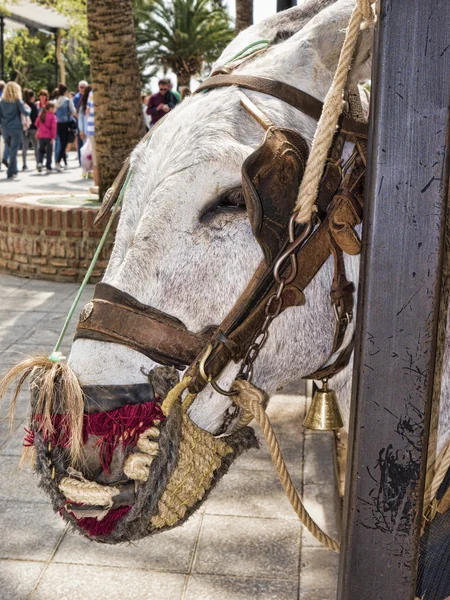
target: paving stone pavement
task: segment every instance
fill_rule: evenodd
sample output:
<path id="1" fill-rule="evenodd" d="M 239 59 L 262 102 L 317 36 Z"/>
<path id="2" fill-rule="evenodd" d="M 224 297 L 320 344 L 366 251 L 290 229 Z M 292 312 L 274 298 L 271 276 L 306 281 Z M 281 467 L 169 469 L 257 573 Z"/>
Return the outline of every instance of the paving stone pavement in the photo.
<path id="1" fill-rule="evenodd" d="M 92 179 L 83 179 L 76 152 L 72 150 L 69 154 L 68 165 L 68 169 L 60 173 L 55 172 L 49 175 L 45 172 L 39 173 L 36 169 L 35 161 L 30 150 L 28 154 L 28 164 L 29 170 L 25 171 L 21 170 L 22 166 L 21 153 L 19 153 L 18 160 L 19 173 L 17 180 L 6 180 L 6 170 L 4 166 L 0 169 L 0 194 L 10 195 L 59 193 L 57 194 L 83 193 L 88 193 L 89 187 L 93 185 Z"/>
<path id="2" fill-rule="evenodd" d="M 320 546 L 300 524 L 280 486 L 260 431 L 261 449 L 251 451 L 239 458 L 199 511 L 180 528 L 131 545 L 111 546 L 96 544 L 70 532 L 37 486 L 37 480 L 29 470 L 19 470 L 18 465 L 27 410 L 28 393 L 21 392 L 11 434 L 7 435 L 7 424 L 0 420 L 0 568 L 0 599 L 11 600 L 129 600 L 137 598 L 156 600 L 333 600 L 336 595 L 338 556 Z M 338 535 L 338 521 L 331 434 L 305 433 L 302 424 L 305 408 L 301 385 L 292 385 L 271 399 L 269 414 L 279 435 L 280 443 L 295 484 L 303 493 L 307 507 L 318 523 L 334 536 Z M 30 353 L 51 351 L 77 289 L 77 285 L 34 281 L 0 274 L 0 373 L 4 373 L 6 369 Z M 77 314 L 61 350 L 68 352 Z M 93 293 L 90 286 L 84 294 L 80 309 Z"/>

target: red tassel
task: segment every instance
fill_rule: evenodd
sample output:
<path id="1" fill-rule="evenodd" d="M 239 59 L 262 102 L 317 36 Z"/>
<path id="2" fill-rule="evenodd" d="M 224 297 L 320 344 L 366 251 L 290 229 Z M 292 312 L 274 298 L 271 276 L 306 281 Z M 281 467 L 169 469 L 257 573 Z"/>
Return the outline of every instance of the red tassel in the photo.
<path id="1" fill-rule="evenodd" d="M 83 443 L 86 444 L 90 434 L 95 435 L 99 438 L 96 443 L 99 448 L 100 461 L 105 472 L 108 472 L 114 452 L 121 442 L 123 448 L 130 445 L 135 446 L 139 437 L 144 431 L 153 426 L 155 420 L 163 421 L 165 417 L 158 402 L 148 402 L 142 404 L 130 405 L 114 410 L 88 414 L 84 414 L 83 429 Z M 46 436 L 45 441 L 50 441 L 53 446 L 59 445 L 67 448 L 70 444 L 70 426 L 66 415 L 57 413 L 51 417 L 54 432 Z M 24 439 L 34 442 L 34 435 L 31 431 Z M 38 424 L 42 419 L 42 415 L 35 415 L 35 419 Z"/>
<path id="2" fill-rule="evenodd" d="M 107 472 L 115 450 L 121 442 L 123 448 L 130 445 L 135 446 L 140 435 L 149 428 L 152 427 L 155 420 L 162 420 L 165 418 L 159 403 L 149 402 L 144 404 L 128 405 L 113 411 L 94 413 L 85 416 L 84 430 L 88 434 L 92 434 L 99 437 L 98 444 L 100 452 L 100 460 L 104 470 Z"/>
<path id="3" fill-rule="evenodd" d="M 90 537 L 100 537 L 109 535 L 113 531 L 117 521 L 126 515 L 131 510 L 131 506 L 125 506 L 115 509 L 111 509 L 105 517 L 100 521 L 93 517 L 86 517 L 78 519 L 74 517 L 80 527 L 87 531 Z"/>
<path id="4" fill-rule="evenodd" d="M 31 431 L 26 428 L 24 428 L 25 432 L 24 440 L 22 445 L 25 447 L 30 447 L 34 445 L 34 440 L 35 436 L 34 431 Z"/>

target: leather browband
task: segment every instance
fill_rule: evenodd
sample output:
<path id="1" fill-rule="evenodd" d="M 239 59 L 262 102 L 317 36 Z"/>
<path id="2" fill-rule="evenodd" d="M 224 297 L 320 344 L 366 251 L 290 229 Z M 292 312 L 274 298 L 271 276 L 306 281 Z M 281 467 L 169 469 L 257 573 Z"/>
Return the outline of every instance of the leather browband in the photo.
<path id="1" fill-rule="evenodd" d="M 287 103 L 308 116 L 318 121 L 322 112 L 323 104 L 318 100 L 305 92 L 285 83 L 265 78 L 245 75 L 230 75 L 215 75 L 208 78 L 196 89 L 195 94 L 209 89 L 221 87 L 228 87 L 233 85 L 250 90 L 263 93 L 277 98 Z"/>
<path id="2" fill-rule="evenodd" d="M 287 103 L 306 115 L 319 122 L 323 107 L 323 103 L 309 94 L 297 88 L 286 83 L 266 78 L 246 75 L 226 74 L 221 74 L 212 76 L 207 79 L 195 90 L 194 94 L 216 88 L 225 87 L 236 85 L 237 87 L 266 94 L 279 99 Z M 367 123 L 355 120 L 349 115 L 342 115 L 339 122 L 339 128 L 345 133 L 360 138 L 367 139 L 368 135 L 368 127 Z"/>
<path id="3" fill-rule="evenodd" d="M 163 365 L 174 366 L 180 369 L 191 364 L 209 341 L 209 336 L 188 331 L 184 324 L 178 319 L 141 303 L 130 295 L 106 283 L 100 283 L 96 285 L 94 299 L 84 307 L 75 333 L 74 340 L 82 338 L 122 344 L 131 348 L 143 354 L 152 360 Z"/>

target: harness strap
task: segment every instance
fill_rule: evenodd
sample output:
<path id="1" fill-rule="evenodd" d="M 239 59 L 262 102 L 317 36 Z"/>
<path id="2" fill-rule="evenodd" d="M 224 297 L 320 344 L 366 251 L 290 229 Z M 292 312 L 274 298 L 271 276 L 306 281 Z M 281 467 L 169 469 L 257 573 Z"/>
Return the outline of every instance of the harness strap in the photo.
<path id="1" fill-rule="evenodd" d="M 268 299 L 277 287 L 272 277 L 273 269 L 262 262 L 246 289 L 219 327 L 219 332 L 215 337 L 217 342 L 205 364 L 205 369 L 213 378 L 217 377 L 231 360 L 238 362 L 245 354 L 255 332 L 260 329 L 266 317 L 265 309 Z M 348 209 L 358 214 L 362 212 L 359 202 L 346 196 L 340 195 L 331 204 L 327 215 L 306 241 L 297 254 L 298 269 L 296 279 L 284 290 L 282 311 L 291 306 L 301 306 L 306 301 L 303 292 L 330 255 L 335 247 L 331 242 L 330 229 L 335 217 L 342 209 L 342 204 L 352 203 L 352 207 Z M 188 389 L 194 393 L 200 392 L 206 384 L 199 371 L 197 361 L 187 372 L 193 377 Z M 336 325 L 339 332 L 335 334 L 335 339 L 343 339 L 347 324 L 342 321 Z M 348 309 L 347 287 L 344 296 L 346 298 L 344 306 Z M 227 339 L 228 345 L 223 344 L 222 339 Z M 235 349 L 232 353 L 229 348 Z"/>
<path id="2" fill-rule="evenodd" d="M 100 283 L 96 285 L 94 299 L 85 306 L 80 316 L 74 339 L 82 338 L 121 344 L 136 350 L 156 362 L 181 369 L 190 364 L 204 348 L 209 343 L 210 335 L 190 332 L 180 320 L 139 302 L 128 294 L 105 283 Z"/>
<path id="3" fill-rule="evenodd" d="M 214 88 L 234 86 L 266 94 L 277 98 L 289 104 L 306 115 L 318 121 L 322 111 L 323 103 L 305 92 L 286 83 L 266 78 L 246 75 L 225 74 L 227 75 L 215 75 L 208 78 L 196 89 L 195 94 Z"/>
<path id="4" fill-rule="evenodd" d="M 241 98 L 240 103 L 243 108 L 263 127 L 263 129 L 267 131 L 270 127 L 275 127 L 275 125 L 259 107 L 258 107 L 244 94 L 240 91 L 240 96 Z"/>
<path id="5" fill-rule="evenodd" d="M 292 106 L 301 112 L 319 122 L 323 107 L 323 103 L 309 94 L 289 84 L 267 78 L 245 75 L 231 74 L 224 74 L 214 75 L 206 79 L 195 91 L 193 95 L 216 88 L 233 86 L 258 92 L 277 98 Z M 368 127 L 367 123 L 355 119 L 347 114 L 343 114 L 339 121 L 339 129 L 346 134 L 359 139 L 368 139 Z"/>

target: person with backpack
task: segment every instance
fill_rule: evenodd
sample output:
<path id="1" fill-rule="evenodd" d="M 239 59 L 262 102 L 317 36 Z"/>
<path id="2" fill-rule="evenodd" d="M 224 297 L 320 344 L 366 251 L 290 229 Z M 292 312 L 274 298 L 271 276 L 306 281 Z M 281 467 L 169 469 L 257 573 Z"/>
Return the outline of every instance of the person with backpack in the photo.
<path id="1" fill-rule="evenodd" d="M 56 138 L 57 132 L 57 119 L 55 115 L 56 107 L 55 102 L 48 102 L 41 111 L 34 124 L 37 129 L 37 133 L 39 145 L 39 152 L 37 169 L 41 173 L 43 166 L 44 154 L 46 158 L 46 171 L 49 175 L 52 171 L 52 152 L 53 144 Z"/>
<path id="2" fill-rule="evenodd" d="M 0 103 L 0 128 L 5 141 L 6 147 L 9 152 L 9 157 L 7 175 L 8 180 L 17 178 L 18 169 L 17 168 L 17 155 L 22 139 L 23 126 L 22 123 L 22 117 L 29 117 L 31 110 L 22 100 L 22 91 L 20 86 L 15 82 L 8 82 L 5 87 L 2 96 L 2 100 Z"/>
<path id="3" fill-rule="evenodd" d="M 69 138 L 69 130 L 71 126 L 72 117 L 76 116 L 76 110 L 68 94 L 68 88 L 64 84 L 60 83 L 58 87 L 58 93 L 56 101 L 57 132 L 60 142 L 55 167 L 58 172 L 62 172 L 61 161 L 63 159 L 67 167 L 67 157 L 66 150 Z"/>

